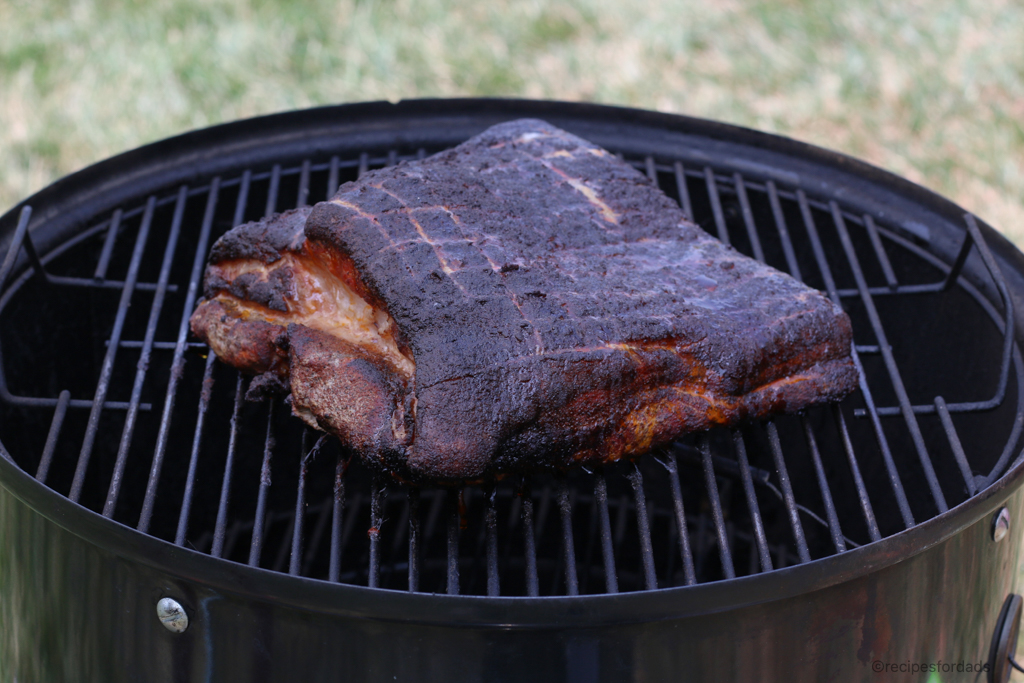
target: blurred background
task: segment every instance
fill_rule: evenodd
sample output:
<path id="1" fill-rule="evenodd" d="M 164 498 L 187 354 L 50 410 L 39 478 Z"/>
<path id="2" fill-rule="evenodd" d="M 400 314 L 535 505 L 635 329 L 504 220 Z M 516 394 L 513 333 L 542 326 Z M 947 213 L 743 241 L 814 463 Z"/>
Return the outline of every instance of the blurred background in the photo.
<path id="1" fill-rule="evenodd" d="M 936 0 L 893 3 L 874 0 L 651 0 L 627 3 L 620 0 L 530 1 L 355 0 L 288 2 L 265 0 L 77 0 L 62 2 L 0 0 L 0 213 L 61 176 L 122 151 L 195 128 L 251 116 L 324 104 L 446 96 L 502 96 L 600 102 L 710 118 L 777 133 L 843 152 L 895 172 L 947 196 L 1024 245 L 1024 4 L 1010 0 Z"/>
<path id="2" fill-rule="evenodd" d="M 629 3 L 616 0 L 539 1 L 347 0 L 292 3 L 263 0 L 81 0 L 66 2 L 0 1 L 0 212 L 61 176 L 116 153 L 184 131 L 244 117 L 322 104 L 432 96 L 504 96 L 592 101 L 707 117 L 778 133 L 857 156 L 945 194 L 1024 245 L 1024 7 L 1020 2 L 995 0 L 936 0 L 894 3 L 875 0 L 651 0 Z"/>

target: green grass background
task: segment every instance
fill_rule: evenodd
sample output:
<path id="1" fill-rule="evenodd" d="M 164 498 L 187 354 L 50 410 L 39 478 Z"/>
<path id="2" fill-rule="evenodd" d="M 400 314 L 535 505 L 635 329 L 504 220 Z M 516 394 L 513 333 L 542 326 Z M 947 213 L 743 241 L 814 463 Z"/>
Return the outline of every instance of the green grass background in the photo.
<path id="1" fill-rule="evenodd" d="M 713 118 L 787 135 L 858 156 L 945 194 L 1024 244 L 1024 5 L 1000 0 L 936 0 L 892 3 L 875 0 L 683 0 L 542 2 L 407 0 L 275 2 L 268 0 L 81 0 L 70 2 L 0 0 L 0 209 L 4 209 L 62 175 L 123 150 L 193 128 L 255 115 L 318 104 L 431 96 L 511 96 L 596 101 Z"/>
<path id="2" fill-rule="evenodd" d="M 431 96 L 506 96 L 592 101 L 708 117 L 782 134 L 850 154 L 905 176 L 954 199 L 1024 245 L 1024 4 L 1005 0 L 918 0 L 894 3 L 877 0 L 652 0 L 626 3 L 620 0 L 528 1 L 357 0 L 292 2 L 261 0 L 79 0 L 64 2 L 0 0 L 0 212 L 61 176 L 128 148 L 198 127 L 261 114 L 322 104 Z"/>

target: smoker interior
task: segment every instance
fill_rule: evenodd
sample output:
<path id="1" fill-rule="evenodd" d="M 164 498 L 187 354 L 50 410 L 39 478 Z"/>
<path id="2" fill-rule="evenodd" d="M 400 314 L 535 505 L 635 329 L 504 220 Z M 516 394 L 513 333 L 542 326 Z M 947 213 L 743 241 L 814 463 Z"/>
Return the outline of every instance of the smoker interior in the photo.
<path id="1" fill-rule="evenodd" d="M 0 302 L 0 441 L 18 466 L 57 493 L 139 532 L 218 558 L 302 577 L 401 591 L 537 597 L 661 589 L 759 574 L 846 552 L 914 527 L 966 501 L 1005 473 L 1019 444 L 1024 383 L 1007 288 L 974 217 L 963 214 L 955 239 L 890 216 L 875 205 L 788 182 L 778 166 L 758 170 L 762 150 L 749 144 L 745 157 L 650 153 L 647 140 L 607 133 L 611 142 L 594 138 L 647 174 L 706 230 L 741 251 L 826 292 L 850 314 L 863 386 L 839 405 L 815 407 L 805 413 L 682 438 L 677 445 L 628 463 L 455 489 L 412 488 L 369 471 L 339 443 L 304 428 L 282 401 L 255 403 L 242 400 L 248 380 L 215 359 L 186 331 L 207 253 L 214 240 L 235 224 L 328 198 L 339 185 L 375 168 L 440 151 L 450 140 L 408 142 L 398 134 L 389 145 L 269 149 L 262 153 L 255 135 L 246 154 L 195 166 L 188 180 L 122 198 L 47 240 L 45 206 L 22 208 L 0 282 L 7 285 Z M 468 123 L 467 137 L 493 120 Z"/>

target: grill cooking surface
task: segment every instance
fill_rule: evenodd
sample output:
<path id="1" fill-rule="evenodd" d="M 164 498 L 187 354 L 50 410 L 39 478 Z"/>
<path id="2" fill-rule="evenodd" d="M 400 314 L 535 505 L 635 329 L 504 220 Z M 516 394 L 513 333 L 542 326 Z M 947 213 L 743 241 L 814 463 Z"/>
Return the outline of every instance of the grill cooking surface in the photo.
<path id="1" fill-rule="evenodd" d="M 710 234 L 826 293 L 851 315 L 862 389 L 844 402 L 732 431 L 713 430 L 631 463 L 459 490 L 409 488 L 371 475 L 333 439 L 306 429 L 280 401 L 257 404 L 242 400 L 249 382 L 189 336 L 188 327 L 210 244 L 233 225 L 322 199 L 367 170 L 439 151 L 398 147 L 237 170 L 135 199 L 86 223 L 75 237 L 38 256 L 26 231 L 32 210 L 25 209 L 0 275 L 7 287 L 0 301 L 0 439 L 19 466 L 55 491 L 106 517 L 167 541 L 224 559 L 300 576 L 373 587 L 443 593 L 546 596 L 644 590 L 730 579 L 846 552 L 914 526 L 970 498 L 1005 472 L 1021 431 L 1022 366 L 1004 284 L 972 216 L 964 216 L 964 243 L 954 264 L 944 263 L 930 251 L 926 228 L 917 234 L 834 197 L 816 195 L 727 165 L 647 156 L 627 148 L 611 149 L 647 173 Z"/>

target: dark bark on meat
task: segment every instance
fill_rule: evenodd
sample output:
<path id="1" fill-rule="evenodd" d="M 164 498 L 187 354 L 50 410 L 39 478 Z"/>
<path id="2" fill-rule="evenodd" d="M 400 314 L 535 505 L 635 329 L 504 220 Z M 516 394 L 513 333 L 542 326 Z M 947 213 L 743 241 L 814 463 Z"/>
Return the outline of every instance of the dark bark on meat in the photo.
<path id="1" fill-rule="evenodd" d="M 214 247 L 210 264 L 241 260 L 272 264 L 286 252 L 330 254 L 331 271 L 397 324 L 399 347 L 416 363 L 413 375 L 361 348 L 305 327 L 235 320 L 214 297 L 220 295 L 253 302 L 271 312 L 290 307 L 291 272 L 206 277 L 206 297 L 192 321 L 197 335 L 220 346 L 225 361 L 251 372 L 288 376 L 297 415 L 355 446 L 365 458 L 407 479 L 456 482 L 635 456 L 686 433 L 801 409 L 811 404 L 837 400 L 856 387 L 849 318 L 826 298 L 785 275 L 745 257 L 705 234 L 641 173 L 602 150 L 542 121 L 524 120 L 496 126 L 460 146 L 430 158 L 376 171 L 341 187 L 332 201 L 233 230 Z"/>

